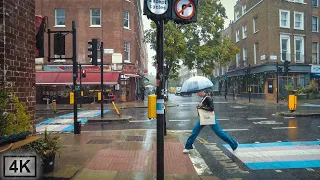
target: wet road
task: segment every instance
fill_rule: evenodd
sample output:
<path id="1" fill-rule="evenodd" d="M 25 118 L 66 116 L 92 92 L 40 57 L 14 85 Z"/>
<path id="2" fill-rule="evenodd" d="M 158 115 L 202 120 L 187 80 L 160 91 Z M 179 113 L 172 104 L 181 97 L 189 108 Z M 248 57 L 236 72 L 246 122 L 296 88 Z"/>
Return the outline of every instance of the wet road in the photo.
<path id="1" fill-rule="evenodd" d="M 289 180 L 302 179 L 310 180 L 315 179 L 320 179 L 320 118 L 316 117 L 305 117 L 287 118 L 277 115 L 277 112 L 288 109 L 286 106 L 237 104 L 228 102 L 221 97 L 214 98 L 215 110 L 220 126 L 232 137 L 240 143 L 240 154 L 235 156 L 228 150 L 229 146 L 219 139 L 209 127 L 205 127 L 201 132 L 198 139 L 195 144 L 196 149 L 202 156 L 214 174 L 223 179 L 230 179 L 234 178 L 255 180 L 258 179 L 266 180 L 273 179 Z M 167 129 L 174 132 L 183 134 L 184 137 L 187 138 L 198 118 L 195 106 L 199 103 L 199 97 L 182 97 L 172 95 L 169 99 L 180 106 L 176 107 L 171 107 L 167 109 Z M 81 129 L 84 131 L 91 131 L 113 129 L 156 129 L 156 121 L 147 119 L 147 109 L 129 109 L 125 110 L 120 110 L 122 114 L 134 116 L 130 122 L 122 123 L 107 123 L 87 124 Z M 320 110 L 320 107 L 298 107 L 301 109 L 315 108 Z M 298 143 L 301 141 L 310 143 L 306 145 Z M 297 142 L 297 144 L 289 144 L 285 142 Z"/>

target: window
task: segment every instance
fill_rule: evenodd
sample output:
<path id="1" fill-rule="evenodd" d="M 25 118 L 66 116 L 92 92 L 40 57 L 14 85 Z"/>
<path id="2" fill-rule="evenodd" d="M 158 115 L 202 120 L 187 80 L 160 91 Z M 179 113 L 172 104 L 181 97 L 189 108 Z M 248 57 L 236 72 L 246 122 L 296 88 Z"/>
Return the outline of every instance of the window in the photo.
<path id="1" fill-rule="evenodd" d="M 258 25 L 258 17 L 255 17 L 253 20 L 253 33 L 254 35 L 257 31 L 258 33 L 257 23 Z"/>
<path id="2" fill-rule="evenodd" d="M 247 67 L 248 61 L 247 63 L 248 59 L 247 54 L 247 49 L 245 48 L 243 48 L 243 58 L 244 66 Z"/>
<path id="3" fill-rule="evenodd" d="M 236 33 L 236 42 L 240 42 L 239 41 L 240 37 L 239 39 L 240 34 L 240 30 L 237 30 Z"/>
<path id="4" fill-rule="evenodd" d="M 244 40 L 247 36 L 247 25 L 243 25 L 245 26 L 242 26 L 242 37 Z"/>
<path id="5" fill-rule="evenodd" d="M 290 28 L 290 11 L 284 10 L 280 10 L 280 27 L 285 28 Z"/>
<path id="6" fill-rule="evenodd" d="M 259 56 L 259 43 L 255 43 L 254 46 L 254 64 L 258 63 L 257 62 L 257 60 Z"/>
<path id="7" fill-rule="evenodd" d="M 318 32 L 318 17 L 314 16 L 312 18 L 312 32 Z"/>
<path id="8" fill-rule="evenodd" d="M 304 28 L 304 13 L 298 12 L 294 12 L 294 28 L 299 30 L 303 30 Z"/>
<path id="9" fill-rule="evenodd" d="M 239 11 L 236 11 L 235 14 L 235 20 L 238 20 L 240 16 L 240 15 Z"/>
<path id="10" fill-rule="evenodd" d="M 130 42 L 125 42 L 124 45 L 124 62 L 129 63 L 130 63 Z"/>
<path id="11" fill-rule="evenodd" d="M 129 17 L 129 13 L 130 12 L 126 11 L 124 13 L 124 27 L 128 29 L 129 29 L 130 24 Z"/>
<path id="12" fill-rule="evenodd" d="M 61 9 L 61 8 L 59 9 L 55 9 L 55 26 L 60 26 L 65 27 L 65 9 Z"/>
<path id="13" fill-rule="evenodd" d="M 312 6 L 314 7 L 318 7 L 318 0 L 312 0 Z"/>
<path id="14" fill-rule="evenodd" d="M 240 63 L 240 54 L 238 54 L 240 53 L 236 54 L 236 67 L 239 67 Z"/>
<path id="15" fill-rule="evenodd" d="M 313 42 L 312 45 L 312 64 L 319 64 L 319 60 L 318 62 L 319 56 L 319 43 L 317 42 Z"/>
<path id="16" fill-rule="evenodd" d="M 246 5 L 243 5 L 242 8 L 242 14 L 243 16 L 246 12 Z"/>
<path id="17" fill-rule="evenodd" d="M 304 61 L 304 37 L 300 36 L 296 36 L 294 37 L 295 43 L 294 42 L 295 50 L 295 60 L 296 62 L 300 62 L 303 63 Z"/>
<path id="18" fill-rule="evenodd" d="M 288 35 L 280 35 L 280 47 L 281 57 L 281 61 L 291 61 L 290 58 L 290 36 Z"/>
<path id="19" fill-rule="evenodd" d="M 101 25 L 101 13 L 100 9 L 90 9 L 90 26 L 96 26 L 100 27 Z"/>

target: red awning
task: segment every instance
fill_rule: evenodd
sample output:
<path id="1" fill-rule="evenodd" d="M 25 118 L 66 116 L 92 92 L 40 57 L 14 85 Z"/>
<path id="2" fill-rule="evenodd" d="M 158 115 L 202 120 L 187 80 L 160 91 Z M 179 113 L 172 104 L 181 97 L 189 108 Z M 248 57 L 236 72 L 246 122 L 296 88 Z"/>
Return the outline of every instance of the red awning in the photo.
<path id="1" fill-rule="evenodd" d="M 36 84 L 39 85 L 72 85 L 73 83 L 73 74 L 70 72 L 36 72 Z M 87 85 L 96 85 L 100 84 L 101 80 L 101 74 L 97 72 L 87 72 L 86 74 L 86 78 L 82 78 L 82 84 Z M 109 85 L 113 85 L 118 84 L 119 78 L 119 72 L 104 72 L 103 76 L 104 80 L 104 84 Z M 79 83 L 80 80 L 78 75 L 78 79 L 77 82 Z"/>

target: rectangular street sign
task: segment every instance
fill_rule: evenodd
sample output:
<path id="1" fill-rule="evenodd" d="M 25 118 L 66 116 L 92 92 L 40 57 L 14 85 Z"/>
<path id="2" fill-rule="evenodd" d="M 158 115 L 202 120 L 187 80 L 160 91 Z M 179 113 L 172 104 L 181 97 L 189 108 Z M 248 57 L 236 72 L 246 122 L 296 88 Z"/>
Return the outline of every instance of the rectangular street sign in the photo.
<path id="1" fill-rule="evenodd" d="M 104 49 L 104 54 L 113 54 L 114 53 L 114 49 Z"/>

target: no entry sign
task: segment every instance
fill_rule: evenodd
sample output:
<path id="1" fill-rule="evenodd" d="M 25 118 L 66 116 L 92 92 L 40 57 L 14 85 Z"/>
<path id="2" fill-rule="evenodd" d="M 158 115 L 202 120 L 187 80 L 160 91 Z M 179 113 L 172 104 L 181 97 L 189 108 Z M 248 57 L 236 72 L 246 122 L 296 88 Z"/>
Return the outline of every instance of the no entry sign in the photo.
<path id="1" fill-rule="evenodd" d="M 195 13 L 196 9 L 195 8 L 195 3 L 194 5 L 193 1 L 189 0 L 177 0 L 174 6 L 175 11 L 177 15 L 178 16 L 183 19 L 189 19 L 193 17 Z"/>

